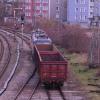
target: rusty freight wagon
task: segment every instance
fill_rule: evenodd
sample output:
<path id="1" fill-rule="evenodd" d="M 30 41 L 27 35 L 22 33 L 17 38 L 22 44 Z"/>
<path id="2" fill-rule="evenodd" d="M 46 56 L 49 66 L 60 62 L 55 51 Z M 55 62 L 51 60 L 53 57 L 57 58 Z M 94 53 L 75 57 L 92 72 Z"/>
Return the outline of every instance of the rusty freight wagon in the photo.
<path id="1" fill-rule="evenodd" d="M 34 47 L 34 51 L 35 63 L 38 68 L 38 72 L 40 77 L 41 82 L 45 84 L 46 85 L 52 85 L 57 84 L 61 86 L 62 86 L 64 82 L 67 78 L 67 62 L 55 46 L 51 44 L 36 44 Z"/>

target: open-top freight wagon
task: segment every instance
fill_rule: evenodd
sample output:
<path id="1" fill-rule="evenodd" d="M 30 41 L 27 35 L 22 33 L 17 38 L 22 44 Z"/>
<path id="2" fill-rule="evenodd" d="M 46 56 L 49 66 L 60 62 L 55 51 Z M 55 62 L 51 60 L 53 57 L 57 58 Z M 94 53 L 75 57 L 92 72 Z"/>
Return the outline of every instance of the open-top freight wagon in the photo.
<path id="1" fill-rule="evenodd" d="M 59 51 L 56 47 L 57 46 L 53 45 L 51 40 L 44 31 L 39 31 L 41 30 L 33 32 L 33 37 L 31 38 L 33 38 L 34 58 L 36 67 L 38 67 L 38 71 L 41 82 L 45 84 L 46 85 L 52 85 L 57 84 L 61 86 L 62 86 L 64 82 L 67 78 L 67 62 Z"/>
<path id="2" fill-rule="evenodd" d="M 43 45 L 35 45 L 34 48 L 34 54 L 36 66 L 38 67 L 38 71 L 40 78 L 41 82 L 45 84 L 46 85 L 50 85 L 57 84 L 61 86 L 62 86 L 67 77 L 67 62 L 61 54 L 54 45 L 45 45 L 41 44 Z"/>

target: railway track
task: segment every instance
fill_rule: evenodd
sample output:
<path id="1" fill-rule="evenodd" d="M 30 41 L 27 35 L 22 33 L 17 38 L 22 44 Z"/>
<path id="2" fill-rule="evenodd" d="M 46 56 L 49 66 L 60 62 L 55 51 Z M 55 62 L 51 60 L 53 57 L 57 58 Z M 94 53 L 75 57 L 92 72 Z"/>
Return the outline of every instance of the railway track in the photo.
<path id="1" fill-rule="evenodd" d="M 26 34 L 22 35 L 22 34 L 21 32 L 16 31 L 13 29 L 2 27 L 0 28 L 2 29 L 14 34 L 14 35 L 18 35 L 19 37 L 19 34 L 22 39 L 22 36 L 24 37 L 24 40 L 30 40 L 30 37 L 25 35 Z"/>
<path id="2" fill-rule="evenodd" d="M 17 33 L 22 35 L 21 31 L 17 31 L 17 30 L 5 27 L 1 27 L 1 29 L 7 30 L 12 32 L 16 34 Z M 29 41 L 30 38 L 31 37 L 24 34 L 24 35 Z"/>
<path id="3" fill-rule="evenodd" d="M 22 94 L 24 93 L 26 89 L 24 88 L 28 88 L 27 87 L 30 81 L 32 81 L 36 74 L 37 70 L 37 68 L 35 68 L 34 72 L 32 74 L 25 83 L 24 85 L 23 83 L 23 85 L 17 93 L 14 99 L 15 100 L 17 100 L 21 95 Z M 31 100 L 33 95 L 34 95 L 35 92 L 40 83 L 39 79 L 35 84 L 37 85 L 33 88 L 33 90 L 28 98 L 28 100 Z"/>
<path id="4" fill-rule="evenodd" d="M 1 28 L 9 32 L 14 35 L 14 38 L 16 38 L 16 36 L 20 38 L 22 40 L 28 45 L 30 49 L 32 49 L 31 45 L 30 41 L 31 42 L 30 38 L 25 35 L 21 35 L 23 34 L 20 32 L 15 31 L 14 29 L 6 28 L 2 27 L 4 28 Z"/>
<path id="5" fill-rule="evenodd" d="M 64 93 L 65 94 L 63 90 L 60 88 L 56 89 L 58 90 L 55 90 L 51 91 L 53 90 L 48 90 L 46 89 L 45 91 L 47 95 L 46 96 L 47 99 L 46 100 L 58 100 L 56 99 L 54 97 L 55 94 L 56 96 L 57 97 L 61 99 L 57 99 L 59 100 L 74 100 L 73 98 L 71 99 L 67 99 L 69 98 L 65 97 Z M 17 93 L 14 98 L 14 99 L 11 100 L 21 100 L 20 97 L 23 96 L 23 92 L 25 96 L 26 91 L 25 93 L 25 89 L 26 90 L 29 83 L 34 77 L 34 76 L 36 72 L 36 70 L 35 70 L 28 80 L 24 83 L 26 84 L 23 84 L 23 86 L 21 86 L 20 91 L 19 89 Z M 33 97 L 35 93 L 35 92 L 37 89 L 39 85 L 39 81 L 38 81 L 34 84 L 37 84 L 33 87 L 31 85 L 31 88 L 33 88 L 33 92 L 32 90 L 31 93 L 28 95 L 27 100 L 37 100 L 33 98 L 35 97 Z M 30 43 L 30 39 L 28 37 L 24 36 L 23 37 L 21 33 L 20 35 L 19 31 L 17 34 L 17 31 L 15 35 L 20 38 L 24 40 L 24 41 L 29 47 L 30 48 L 31 48 Z M 7 30 L 8 31 L 13 34 L 14 34 L 13 31 L 14 30 L 9 30 L 11 29 Z M 72 93 L 74 91 L 67 91 L 68 93 Z M 74 99 L 77 100 L 86 100 L 84 99 Z M 75 92 L 76 94 L 76 91 Z"/>
<path id="6" fill-rule="evenodd" d="M 3 62 L 5 62 L 3 67 L 0 73 L 0 80 L 1 78 L 0 83 L 1 81 L 0 86 L 1 86 L 0 89 L 0 95 L 2 95 L 5 91 L 7 89 L 8 85 L 12 78 L 14 74 L 17 67 L 18 62 L 19 58 L 19 50 L 16 50 L 18 55 L 16 56 L 18 57 L 13 56 L 15 55 L 16 55 L 14 51 L 14 47 L 12 50 L 12 45 L 10 40 L 9 42 L 9 38 L 5 36 L 8 36 L 3 32 L 0 30 L 1 31 L 0 35 L 4 40 L 5 44 L 4 42 L 3 44 L 5 48 L 4 49 L 5 53 L 6 51 L 5 55 L 7 55 L 6 59 L 3 59 Z M 15 59 L 12 60 L 13 57 L 16 58 L 16 62 L 15 63 Z M 16 49 L 20 48 L 19 47 L 18 43 L 17 45 L 17 48 Z M 14 53 L 14 55 L 12 54 Z M 6 52 L 7 51 L 9 52 Z"/>
<path id="7" fill-rule="evenodd" d="M 23 34 L 17 33 L 16 32 L 16 36 L 17 36 L 25 41 L 26 43 L 29 47 L 31 50 L 30 39 L 28 37 L 24 36 L 21 35 Z"/>
<path id="8" fill-rule="evenodd" d="M 48 100 L 55 100 L 51 97 L 53 97 L 52 92 L 54 92 L 59 96 L 57 97 L 61 97 L 61 100 L 67 100 L 66 97 L 65 97 L 63 92 L 61 88 L 59 86 L 54 90 L 50 90 L 45 87 L 44 86 L 47 96 Z"/>
<path id="9" fill-rule="evenodd" d="M 19 100 L 20 96 L 25 92 L 25 89 L 30 81 L 32 80 L 35 75 L 37 69 L 36 67 L 33 73 L 25 83 L 24 85 L 23 83 L 23 85 L 18 92 L 15 97 L 14 100 Z M 22 34 L 18 32 L 17 31 L 15 35 L 13 32 L 12 32 L 13 30 L 8 29 L 10 33 L 11 33 L 13 34 L 24 40 L 24 41 L 29 47 L 31 49 L 30 40 L 31 39 L 26 36 L 22 36 Z M 30 95 L 27 100 L 32 100 L 33 95 L 34 97 L 35 92 L 37 89 L 40 83 L 39 79 L 35 84 L 36 84 L 33 88 L 32 93 L 31 91 Z"/>
<path id="10" fill-rule="evenodd" d="M 22 85 L 24 86 L 21 86 L 20 91 L 19 89 L 17 93 L 14 97 L 14 100 L 19 100 L 19 99 L 21 96 L 25 91 L 30 81 L 34 79 L 33 78 L 35 75 L 37 69 L 36 67 L 33 73 L 28 79 L 25 83 L 25 84 Z M 31 50 L 30 39 L 28 37 L 24 36 L 21 35 L 23 34 L 18 33 L 14 34 L 12 31 L 12 30 L 9 29 L 9 32 L 13 34 L 22 39 L 23 39 L 23 40 L 29 47 Z M 32 100 L 32 98 L 34 94 L 40 83 L 39 79 L 35 84 L 37 84 L 33 87 L 31 88 L 33 88 L 32 91 L 29 96 L 27 100 Z M 7 29 L 7 31 L 8 31 L 8 30 Z"/>
<path id="11" fill-rule="evenodd" d="M 58 90 L 62 98 L 62 100 L 66 100 L 66 99 L 62 90 L 59 86 L 58 89 Z"/>
<path id="12" fill-rule="evenodd" d="M 8 67 L 9 63 L 10 63 L 11 55 L 11 49 L 9 48 L 11 48 L 9 43 L 7 39 L 5 37 L 5 35 L 4 37 L 1 33 L 0 36 L 2 36 L 2 37 L 6 42 L 8 49 L 7 47 L 8 51 L 8 56 L 6 57 L 7 59 L 6 58 L 6 63 L 4 63 L 4 65 L 0 73 L 0 80 L 1 78 Z M 2 55 L 3 57 L 4 47 L 3 49 Z M 6 50 L 5 49 L 5 51 L 6 51 Z"/>
<path id="13" fill-rule="evenodd" d="M 0 38 L 0 48 L 1 46 L 0 51 L 0 60 L 1 62 L 4 52 L 4 46 L 2 40 Z"/>
<path id="14" fill-rule="evenodd" d="M 45 99 L 44 98 L 47 100 L 88 100 L 87 97 L 82 97 L 87 95 L 84 95 L 89 92 L 85 91 L 72 91 L 68 90 L 64 91 L 63 89 L 59 88 L 58 89 L 52 90 L 45 89 L 46 94 L 47 96 L 43 98 L 42 96 L 41 99 Z"/>
<path id="15" fill-rule="evenodd" d="M 20 89 L 16 95 L 14 100 L 17 100 L 21 94 L 22 93 L 23 93 L 25 88 L 32 78 L 36 72 L 36 69 L 35 69 L 32 75 L 31 77 L 30 75 L 30 77 L 26 82 Z M 22 34 L 16 34 L 16 36 L 22 39 L 23 39 L 23 41 L 30 47 L 28 48 L 32 48 L 30 46 L 29 39 L 24 36 L 23 38 L 21 35 Z M 29 100 L 31 100 L 32 96 L 34 93 L 36 89 L 34 88 L 29 98 Z M 38 87 L 39 83 L 35 83 L 37 84 L 36 87 Z M 15 33 L 11 32 L 9 32 L 13 34 Z M 18 39 L 17 37 L 16 39 Z M 5 33 L 6 33 L 6 32 L 5 31 Z M 32 87 L 31 86 L 31 88 L 32 88 Z M 1 94 L 1 93 L 0 92 L 0 94 Z"/>
<path id="16" fill-rule="evenodd" d="M 32 100 L 32 98 L 39 85 L 40 83 L 40 82 L 39 80 L 36 84 L 36 85 L 33 90 L 28 100 Z"/>

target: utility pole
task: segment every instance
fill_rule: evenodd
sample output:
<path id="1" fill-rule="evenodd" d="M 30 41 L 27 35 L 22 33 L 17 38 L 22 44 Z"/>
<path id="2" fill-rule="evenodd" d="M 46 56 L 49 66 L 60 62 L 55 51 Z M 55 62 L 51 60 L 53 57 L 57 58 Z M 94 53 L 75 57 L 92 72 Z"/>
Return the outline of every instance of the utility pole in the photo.
<path id="1" fill-rule="evenodd" d="M 22 39 L 22 50 L 23 48 L 23 35 L 24 31 L 23 33 L 24 29 L 24 24 L 25 16 L 24 12 L 21 16 L 21 27 Z"/>
<path id="2" fill-rule="evenodd" d="M 15 7 L 14 4 L 15 6 L 15 1 L 13 0 L 13 6 L 14 16 L 13 14 L 14 18 L 14 26 L 16 30 L 16 13 L 17 11 L 21 11 L 20 18 L 21 16 L 21 27 L 22 39 L 22 49 L 23 47 L 23 37 L 24 25 L 25 15 L 24 10 L 25 12 L 25 7 L 24 6 L 22 7 Z M 23 5 L 25 5 L 25 2 L 23 2 Z M 14 38 L 15 36 L 15 30 L 14 32 Z M 18 4 L 18 1 L 17 2 Z"/>
<path id="3" fill-rule="evenodd" d="M 13 1 L 13 16 L 14 20 L 13 18 L 14 24 L 14 41 L 16 37 L 15 38 L 15 33 L 16 21 L 16 12 L 14 8 L 15 6 L 15 4 L 14 0 Z"/>
<path id="4" fill-rule="evenodd" d="M 99 30 L 100 26 L 99 28 L 100 24 L 100 20 L 99 9 L 98 7 L 100 7 L 96 5 L 99 3 L 100 3 L 100 1 L 98 0 L 97 1 L 95 0 L 94 3 L 93 17 L 91 18 L 90 19 L 90 27 L 93 31 L 92 36 L 90 47 L 89 54 L 88 55 L 88 59 L 89 67 L 91 68 L 92 67 L 96 67 L 100 66 L 100 30 L 99 32 L 100 28 Z"/>
<path id="5" fill-rule="evenodd" d="M 17 25 L 16 20 L 16 11 L 21 10 L 23 10 L 23 8 L 13 8 L 14 13 L 13 11 L 14 23 L 14 30 L 17 30 L 16 29 Z M 15 35 L 15 31 L 14 32 L 14 38 L 16 38 Z"/>
<path id="6" fill-rule="evenodd" d="M 35 16 L 35 0 L 33 0 L 33 8 L 32 21 L 32 27 L 35 29 L 36 28 L 35 23 L 35 19 L 36 21 Z"/>
<path id="7" fill-rule="evenodd" d="M 56 9 L 57 7 L 56 13 L 56 17 L 58 28 L 58 34 L 60 31 L 60 11 L 59 0 L 58 1 L 56 4 Z"/>
<path id="8" fill-rule="evenodd" d="M 23 48 L 23 36 L 24 24 L 20 25 L 22 26 L 22 50 Z"/>

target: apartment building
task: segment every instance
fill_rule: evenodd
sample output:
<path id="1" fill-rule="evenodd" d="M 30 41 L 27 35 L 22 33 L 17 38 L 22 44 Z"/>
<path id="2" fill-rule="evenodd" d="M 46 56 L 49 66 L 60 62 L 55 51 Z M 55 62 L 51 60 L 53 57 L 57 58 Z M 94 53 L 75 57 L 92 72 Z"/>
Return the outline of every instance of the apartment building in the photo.
<path id="1" fill-rule="evenodd" d="M 49 0 L 35 0 L 35 5 L 34 9 L 35 13 L 35 16 L 45 17 L 48 18 L 50 13 L 49 12 L 50 9 L 49 4 Z"/>
<path id="2" fill-rule="evenodd" d="M 68 0 L 67 3 L 67 19 L 68 23 L 74 24 L 78 24 L 76 23 L 84 25 L 88 25 L 89 21 L 89 18 L 93 18 L 91 17 L 99 15 L 100 17 L 100 0 Z"/>
<path id="3" fill-rule="evenodd" d="M 87 24 L 90 10 L 92 8 L 89 7 L 90 1 L 91 0 L 68 0 L 67 3 L 67 19 L 68 23 L 70 23 L 74 24 L 78 23 L 81 24 L 79 23 L 83 24 Z"/>
<path id="4" fill-rule="evenodd" d="M 62 21 L 66 21 L 67 19 L 67 12 L 66 14 L 67 10 L 67 0 L 50 0 L 50 12 L 49 17 L 52 19 Z"/>
<path id="5" fill-rule="evenodd" d="M 91 0 L 94 1 L 94 16 L 100 16 L 100 0 Z"/>
<path id="6" fill-rule="evenodd" d="M 66 1 L 68 0 L 19 0 L 19 6 L 24 9 L 26 20 L 26 21 L 31 23 L 34 15 L 37 16 L 44 17 L 55 20 L 64 21 L 65 21 L 67 17 L 66 16 L 66 9 L 67 11 L 66 6 Z"/>
<path id="7" fill-rule="evenodd" d="M 18 0 L 19 4 L 19 8 L 22 8 L 24 10 L 21 12 L 25 14 L 25 18 L 26 22 L 30 22 L 28 23 L 32 22 L 32 18 L 33 10 L 33 0 Z"/>

